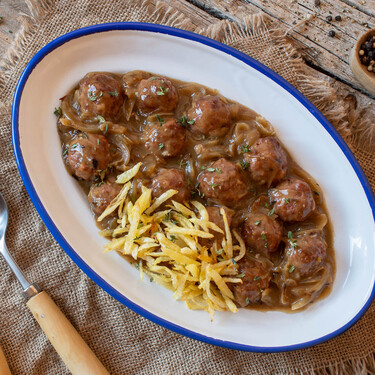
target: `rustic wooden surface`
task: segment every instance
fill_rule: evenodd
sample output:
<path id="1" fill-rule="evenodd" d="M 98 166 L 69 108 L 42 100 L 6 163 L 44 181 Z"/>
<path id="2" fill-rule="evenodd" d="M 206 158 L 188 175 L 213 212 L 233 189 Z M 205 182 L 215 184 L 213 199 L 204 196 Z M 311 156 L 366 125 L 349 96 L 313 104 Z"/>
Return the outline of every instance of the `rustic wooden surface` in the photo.
<path id="1" fill-rule="evenodd" d="M 349 52 L 360 35 L 371 28 L 375 27 L 375 0 L 236 0 L 167 0 L 167 2 L 176 6 L 190 17 L 197 26 L 206 26 L 220 19 L 226 19 L 241 22 L 241 18 L 248 14 L 263 11 L 271 17 L 280 21 L 286 31 L 293 27 L 296 27 L 288 32 L 288 37 L 292 39 L 307 63 L 311 68 L 322 73 L 322 77 L 327 76 L 335 79 L 335 83 L 339 89 L 357 93 L 361 97 L 366 96 L 373 98 L 353 76 L 348 63 Z M 28 14 L 28 9 L 24 0 L 0 0 L 0 14 L 3 18 L 0 27 L 0 54 L 3 54 L 9 45 L 20 25 L 18 18 L 20 14 Z M 301 20 L 309 16 L 312 17 L 308 22 L 298 25 Z M 336 32 L 334 37 L 329 36 L 330 31 Z M 342 20 L 336 21 L 335 16 L 340 16 Z M 332 21 L 327 20 L 328 16 L 332 17 Z"/>

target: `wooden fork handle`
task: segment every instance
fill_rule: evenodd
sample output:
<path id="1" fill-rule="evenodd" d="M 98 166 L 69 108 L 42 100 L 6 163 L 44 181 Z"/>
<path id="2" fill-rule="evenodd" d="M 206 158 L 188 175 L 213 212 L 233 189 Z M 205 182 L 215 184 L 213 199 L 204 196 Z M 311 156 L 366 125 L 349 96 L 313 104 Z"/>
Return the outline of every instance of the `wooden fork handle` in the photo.
<path id="1" fill-rule="evenodd" d="M 73 375 L 80 375 L 84 374 L 97 375 L 110 375 L 98 359 L 64 315 L 47 293 L 43 291 L 31 298 L 27 303 L 27 305 L 36 319 L 53 346 Z"/>
<path id="2" fill-rule="evenodd" d="M 10 369 L 9 368 L 4 354 L 0 346 L 0 375 L 11 375 Z"/>

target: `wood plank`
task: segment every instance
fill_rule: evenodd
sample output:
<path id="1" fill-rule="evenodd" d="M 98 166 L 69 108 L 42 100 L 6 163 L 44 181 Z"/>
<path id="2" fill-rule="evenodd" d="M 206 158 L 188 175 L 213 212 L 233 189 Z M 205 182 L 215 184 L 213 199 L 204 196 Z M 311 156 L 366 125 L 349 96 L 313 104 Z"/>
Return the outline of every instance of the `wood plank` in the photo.
<path id="1" fill-rule="evenodd" d="M 307 23 L 298 27 L 289 34 L 291 38 L 298 42 L 298 47 L 310 66 L 317 67 L 322 71 L 359 90 L 364 90 L 360 84 L 353 75 L 348 64 L 348 55 L 358 36 L 370 28 L 375 26 L 375 17 L 362 12 L 359 7 L 346 4 L 349 0 L 322 0 L 320 7 L 314 6 L 314 0 L 293 0 L 289 1 L 281 0 L 200 0 L 191 0 L 191 2 L 211 13 L 216 14 L 221 18 L 233 19 L 237 21 L 247 14 L 262 10 L 273 18 L 281 22 L 287 30 L 308 15 L 314 15 L 313 19 Z M 375 4 L 375 0 L 366 0 L 371 6 Z M 334 37 L 327 36 L 330 31 L 336 32 Z M 338 15 L 343 19 L 339 22 L 334 19 Z M 326 21 L 328 16 L 333 17 L 332 21 Z"/>

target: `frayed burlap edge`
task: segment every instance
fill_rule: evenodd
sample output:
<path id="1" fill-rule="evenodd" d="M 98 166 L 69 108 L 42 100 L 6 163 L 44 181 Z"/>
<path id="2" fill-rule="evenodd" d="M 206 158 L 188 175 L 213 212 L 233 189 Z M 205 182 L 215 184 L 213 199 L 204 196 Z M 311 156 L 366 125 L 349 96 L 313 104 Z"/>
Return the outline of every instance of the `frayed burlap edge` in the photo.
<path id="1" fill-rule="evenodd" d="M 282 51 L 287 63 L 292 65 L 297 74 L 297 87 L 325 116 L 332 123 L 349 145 L 371 150 L 371 144 L 375 135 L 375 127 L 365 105 L 359 105 L 356 100 L 350 102 L 344 97 L 339 97 L 330 82 L 330 78 L 322 79 L 305 65 L 301 56 L 290 42 L 285 38 L 285 31 L 274 25 L 272 21 L 264 14 L 255 14 L 247 16 L 238 23 L 225 20 L 216 23 L 207 28 L 197 29 L 186 16 L 179 11 L 162 2 L 154 2 L 150 0 L 144 0 L 142 4 L 153 18 L 155 23 L 187 29 L 227 44 L 246 37 L 259 35 L 266 36 Z M 54 0 L 25 0 L 31 14 L 24 14 L 20 16 L 21 27 L 0 63 L 0 89 L 5 87 L 9 73 L 22 56 L 25 47 L 31 38 L 38 29 L 38 25 L 52 9 L 54 4 Z M 313 369 L 294 368 L 296 374 L 332 375 L 337 374 L 362 374 L 375 373 L 375 362 L 374 355 L 371 351 L 366 357 L 358 359 L 352 359 L 334 364 L 328 363 Z M 9 99 L 0 102 L 0 112 L 8 111 L 11 104 Z"/>

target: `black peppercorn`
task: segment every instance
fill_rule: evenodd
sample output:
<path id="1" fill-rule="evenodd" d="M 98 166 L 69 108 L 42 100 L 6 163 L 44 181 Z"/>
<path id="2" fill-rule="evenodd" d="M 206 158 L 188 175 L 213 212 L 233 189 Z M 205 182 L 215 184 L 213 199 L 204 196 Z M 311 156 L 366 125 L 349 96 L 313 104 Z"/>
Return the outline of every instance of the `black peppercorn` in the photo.
<path id="1" fill-rule="evenodd" d="M 319 0 L 315 0 L 314 3 L 315 6 L 318 7 L 321 5 L 321 1 Z"/>
<path id="2" fill-rule="evenodd" d="M 336 15 L 338 16 L 335 16 L 335 20 L 337 21 L 341 21 L 342 19 L 340 15 Z"/>
<path id="3" fill-rule="evenodd" d="M 326 20 L 330 22 L 331 20 L 332 22 L 332 15 L 331 17 L 330 15 L 326 17 Z"/>
<path id="4" fill-rule="evenodd" d="M 330 30 L 332 31 L 329 31 L 328 35 L 331 37 L 334 37 L 336 34 L 334 30 Z"/>

